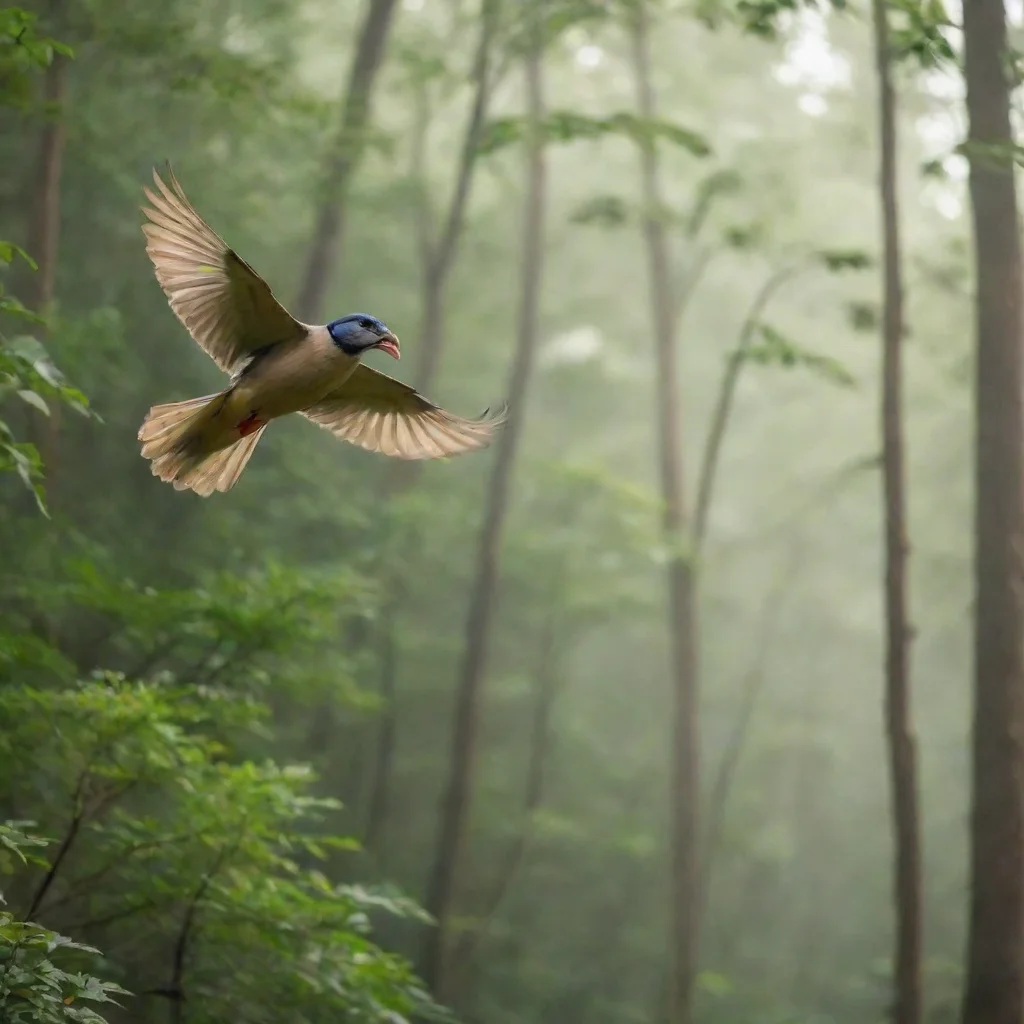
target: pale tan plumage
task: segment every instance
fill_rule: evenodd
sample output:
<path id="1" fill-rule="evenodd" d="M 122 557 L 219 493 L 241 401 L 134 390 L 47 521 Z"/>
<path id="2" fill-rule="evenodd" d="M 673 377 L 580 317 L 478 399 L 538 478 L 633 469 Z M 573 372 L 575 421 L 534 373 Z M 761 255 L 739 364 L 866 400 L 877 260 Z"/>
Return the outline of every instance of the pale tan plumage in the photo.
<path id="1" fill-rule="evenodd" d="M 485 447 L 491 440 L 496 418 L 469 420 L 449 414 L 426 400 L 412 388 L 360 364 L 346 382 L 319 402 L 301 411 L 303 415 L 344 440 L 368 450 L 403 459 L 439 458 Z"/>
<path id="2" fill-rule="evenodd" d="M 166 185 L 154 171 L 155 191 L 143 189 L 152 207 L 144 208 L 147 251 L 171 307 L 193 338 L 233 380 L 222 393 L 151 408 L 139 431 L 143 456 L 152 461 L 152 472 L 178 489 L 190 489 L 203 496 L 229 489 L 236 483 L 269 421 L 297 411 L 342 439 L 371 451 L 403 459 L 439 458 L 485 448 L 504 419 L 504 412 L 477 420 L 455 416 L 429 402 L 411 387 L 359 363 L 361 352 L 377 347 L 398 358 L 398 340 L 380 321 L 357 314 L 325 326 L 303 325 L 285 310 L 259 275 L 218 237 L 192 207 L 172 173 Z"/>

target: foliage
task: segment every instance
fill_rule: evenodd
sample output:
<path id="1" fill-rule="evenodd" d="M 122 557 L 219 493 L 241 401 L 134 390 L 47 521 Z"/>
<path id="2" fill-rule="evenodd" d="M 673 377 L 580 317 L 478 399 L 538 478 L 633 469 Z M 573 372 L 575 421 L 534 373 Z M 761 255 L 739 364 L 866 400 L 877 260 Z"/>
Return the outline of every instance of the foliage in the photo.
<path id="1" fill-rule="evenodd" d="M 723 10 L 731 14 L 746 33 L 764 39 L 776 39 L 779 31 L 779 24 L 784 15 L 792 15 L 804 8 L 843 11 L 849 8 L 848 0 L 737 0 L 733 9 L 728 5 L 710 6 L 702 11 L 706 19 L 711 12 L 720 16 Z"/>
<path id="2" fill-rule="evenodd" d="M 10 397 L 16 397 L 37 412 L 48 417 L 51 411 L 47 399 L 59 401 L 85 416 L 90 414 L 87 400 L 81 392 L 67 383 L 63 376 L 53 364 L 42 343 L 28 334 L 8 339 L 0 335 L 0 406 Z M 45 515 L 42 462 L 36 446 L 30 442 L 18 441 L 9 423 L 0 418 L 0 472 L 13 471 L 34 495 L 39 508 Z M 33 322 L 40 322 L 11 297 L 0 295 L 0 311 Z"/>
<path id="3" fill-rule="evenodd" d="M 838 250 L 828 249 L 815 253 L 815 257 L 829 272 L 837 273 L 849 270 L 860 271 L 873 266 L 873 260 L 865 252 L 856 249 Z"/>
<path id="4" fill-rule="evenodd" d="M 950 29 L 957 28 L 941 0 L 897 0 L 891 7 L 891 43 L 897 60 L 911 60 L 919 67 L 925 69 L 944 68 L 956 63 L 957 55 L 948 37 Z"/>
<path id="5" fill-rule="evenodd" d="M 621 197 L 609 195 L 610 196 L 598 196 L 586 201 L 574 210 L 571 217 L 572 222 L 581 225 L 594 225 L 608 228 L 622 226 L 627 220 L 629 215 L 627 205 Z"/>
<path id="6" fill-rule="evenodd" d="M 100 980 L 90 974 L 65 969 L 54 961 L 71 966 L 74 959 L 99 958 L 99 951 L 36 924 L 17 920 L 10 912 L 0 909 L 0 1015 L 4 1021 L 34 1021 L 46 1024 L 57 1021 L 81 1021 L 93 1024 L 106 1023 L 87 1003 L 115 1003 L 113 995 L 129 993 L 116 983 Z M 0 822 L 0 845 L 24 864 L 30 861 L 24 850 L 34 851 L 46 846 L 49 841 L 20 830 L 32 823 Z M 31 859 L 37 863 L 42 859 L 32 853 Z"/>
<path id="7" fill-rule="evenodd" d="M 64 969 L 53 961 L 59 958 L 63 964 L 73 952 L 98 956 L 98 950 L 31 923 L 18 921 L 9 913 L 0 910 L 0 1014 L 4 1020 L 13 1022 L 32 1021 L 47 1024 L 60 1021 L 79 1021 L 88 1024 L 105 1024 L 105 1019 L 88 1004 L 116 1003 L 112 996 L 128 992 L 116 983 L 100 981 L 91 975 Z"/>
<path id="8" fill-rule="evenodd" d="M 266 708 L 213 687 L 134 683 L 109 673 L 67 690 L 6 686 L 0 701 L 4 762 L 17 765 L 36 758 L 44 769 L 6 798 L 48 810 L 50 827 L 65 830 L 59 849 L 43 871 L 31 873 L 35 912 L 77 920 L 79 929 L 95 928 L 97 921 L 125 921 L 166 951 L 165 977 L 154 976 L 149 988 L 204 992 L 201 1019 L 259 1019 L 261 1006 L 288 1003 L 297 1020 L 317 1020 L 326 1013 L 351 1013 L 357 1020 L 393 1022 L 431 1008 L 404 961 L 379 950 L 368 940 L 368 913 L 423 916 L 409 901 L 359 886 L 334 884 L 309 863 L 355 847 L 352 841 L 314 827 L 339 805 L 308 793 L 315 779 L 308 768 L 252 760 L 232 761 L 226 736 L 251 733 L 266 716 Z M 120 958 L 119 971 L 132 979 L 146 976 L 136 957 L 147 952 L 145 943 Z"/>
<path id="9" fill-rule="evenodd" d="M 69 386 L 51 361 L 42 345 L 34 337 L 23 335 L 12 338 L 0 332 L 0 406 L 12 395 L 44 415 L 50 415 L 46 398 L 55 399 L 85 414 L 88 403 L 82 393 Z M 69 47 L 38 34 L 36 16 L 19 8 L 2 8 L 0 13 L 0 101 L 5 105 L 25 105 L 31 93 L 33 72 L 50 63 L 56 54 L 70 55 Z M 34 495 L 40 510 L 44 512 L 41 459 L 35 444 L 17 440 L 13 429 L 6 420 L 0 418 L 0 472 L 14 472 Z M 23 328 L 42 325 L 43 321 L 25 307 L 0 284 L 0 319 L 18 324 Z M 0 268 L 8 271 L 17 259 L 35 271 L 35 263 L 25 251 L 11 242 L 0 240 Z"/>
<path id="10" fill-rule="evenodd" d="M 661 119 L 646 119 L 629 112 L 618 112 L 605 117 L 596 118 L 569 111 L 562 110 L 549 112 L 540 128 L 546 141 L 564 143 L 582 140 L 596 140 L 609 136 L 617 136 L 629 139 L 639 145 L 652 145 L 658 141 L 664 141 L 682 149 L 693 156 L 708 157 L 711 151 L 707 142 L 700 134 L 673 122 Z M 516 116 L 490 121 L 485 128 L 479 146 L 480 154 L 490 154 L 522 142 L 526 129 L 526 119 Z"/>
<path id="11" fill-rule="evenodd" d="M 850 388 L 856 383 L 856 378 L 836 359 L 799 346 L 768 324 L 761 324 L 759 328 L 760 340 L 740 353 L 740 357 L 758 365 L 805 368 L 831 383 Z"/>
<path id="12" fill-rule="evenodd" d="M 66 45 L 39 33 L 37 15 L 18 7 L 0 7 L 0 105 L 18 108 L 23 108 L 31 102 L 35 72 L 51 63 L 55 55 L 71 56 L 71 49 Z M 10 263 L 10 256 L 6 256 L 5 262 Z"/>
<path id="13" fill-rule="evenodd" d="M 427 923 L 417 906 L 436 835 L 476 544 L 491 454 L 420 465 L 396 486 L 393 467 L 292 417 L 268 431 L 236 489 L 203 501 L 160 484 L 139 456 L 135 432 L 149 405 L 212 392 L 224 383 L 169 310 L 144 253 L 137 208 L 151 167 L 169 158 L 195 206 L 288 306 L 308 253 L 310 225 L 365 4 L 175 1 L 152 7 L 88 0 L 62 22 L 26 17 L 0 33 L 0 200 L 6 236 L 25 245 L 38 182 L 39 68 L 71 40 L 54 316 L 40 325 L 6 292 L 3 417 L 18 447 L 62 400 L 102 411 L 103 422 L 67 414 L 55 444 L 60 488 L 52 522 L 27 503 L 10 454 L 0 488 L 0 777 L 0 866 L 10 914 L 103 951 L 55 948 L 49 963 L 131 991 L 117 1006 L 74 999 L 112 1021 L 387 1021 L 435 1014 L 411 966 Z M 666 161 L 664 216 L 679 263 L 681 437 L 691 501 L 725 360 L 744 361 L 701 556 L 702 757 L 709 816 L 721 767 L 736 762 L 708 875 L 698 1013 L 707 1024 L 879 1019 L 888 999 L 889 819 L 877 707 L 879 664 L 877 449 L 877 288 L 861 273 L 877 262 L 875 106 L 861 5 L 650 1 L 656 120 L 634 117 L 626 2 L 545 2 L 548 202 L 541 341 L 507 513 L 495 609 L 457 920 L 479 936 L 452 998 L 462 1018 L 483 1024 L 634 1023 L 657 1016 L 666 926 L 667 641 L 651 408 L 652 366 L 636 148 L 657 145 Z M 956 174 L 930 180 L 901 210 L 908 253 L 908 421 L 914 525 L 915 669 L 930 685 L 919 715 L 928 848 L 929 1008 L 935 1022 L 954 1019 L 962 940 L 963 843 L 968 501 L 969 241 Z M 444 229 L 431 221 L 457 186 L 480 1 L 399 3 L 372 107 L 372 148 L 353 184 L 330 313 L 371 310 L 403 336 L 403 362 L 378 367 L 414 383 L 424 287 L 418 240 Z M 519 60 L 525 4 L 503 3 L 489 118 L 444 305 L 444 350 L 429 398 L 462 414 L 500 399 L 516 332 L 523 134 Z M 952 172 L 960 101 L 924 75 L 909 88 L 900 149 L 911 168 L 939 159 Z M 955 35 L 926 4 L 889 12 L 910 63 L 943 58 L 940 41 L 908 37 L 909 26 Z M 362 846 L 388 730 L 392 755 L 383 830 L 371 849 Z M 815 44 L 849 66 L 848 82 L 819 85 L 799 57 Z M 418 161 L 410 128 L 424 94 L 431 125 Z M 795 267 L 768 309 L 750 310 L 759 288 Z M 525 810 L 535 750 L 542 750 L 540 798 Z M 401 580 L 398 615 L 384 604 L 389 579 Z M 23 258 L 3 247 L 10 283 Z M 749 320 L 749 351 L 734 351 Z M 32 482 L 42 468 L 26 444 Z"/>

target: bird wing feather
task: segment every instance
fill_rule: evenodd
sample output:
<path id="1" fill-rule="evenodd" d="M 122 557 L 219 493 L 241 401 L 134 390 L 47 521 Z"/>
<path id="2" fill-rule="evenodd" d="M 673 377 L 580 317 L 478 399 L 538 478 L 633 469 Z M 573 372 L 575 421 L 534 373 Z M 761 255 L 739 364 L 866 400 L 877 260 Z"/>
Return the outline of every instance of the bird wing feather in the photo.
<path id="1" fill-rule="evenodd" d="M 495 413 L 474 420 L 458 417 L 431 403 L 410 386 L 364 365 L 360 365 L 344 383 L 315 405 L 303 410 L 303 415 L 340 438 L 367 450 L 406 460 L 442 458 L 483 448 L 490 444 L 498 428 L 505 422 L 507 409 L 503 407 Z"/>
<path id="2" fill-rule="evenodd" d="M 279 342 L 302 338 L 308 328 L 293 318 L 275 297 L 266 282 L 213 231 L 192 207 L 174 176 L 168 168 L 169 186 L 153 170 L 157 193 L 144 186 L 145 196 L 152 206 L 142 208 L 149 221 L 142 226 L 147 239 L 147 252 L 171 307 L 196 342 L 210 355 L 224 372 L 236 372 L 255 351 Z"/>

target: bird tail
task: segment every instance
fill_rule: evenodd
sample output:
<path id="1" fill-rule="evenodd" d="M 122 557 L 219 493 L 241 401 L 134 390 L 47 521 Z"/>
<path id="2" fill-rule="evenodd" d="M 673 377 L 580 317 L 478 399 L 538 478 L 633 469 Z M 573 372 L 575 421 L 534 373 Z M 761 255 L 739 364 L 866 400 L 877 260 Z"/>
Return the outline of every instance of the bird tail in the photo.
<path id="1" fill-rule="evenodd" d="M 220 411 L 220 404 L 214 401 L 222 397 L 221 393 L 152 407 L 139 430 L 138 438 L 142 443 L 142 456 L 151 460 L 152 473 L 180 490 L 189 488 L 204 498 L 216 491 L 225 492 L 234 486 L 249 460 L 266 425 L 227 446 L 210 452 L 206 444 L 206 430 Z"/>

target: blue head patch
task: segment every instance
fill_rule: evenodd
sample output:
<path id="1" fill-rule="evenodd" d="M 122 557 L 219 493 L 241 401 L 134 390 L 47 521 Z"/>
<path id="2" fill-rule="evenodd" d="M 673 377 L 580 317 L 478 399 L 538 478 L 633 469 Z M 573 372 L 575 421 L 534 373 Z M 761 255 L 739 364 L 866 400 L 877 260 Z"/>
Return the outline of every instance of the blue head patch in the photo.
<path id="1" fill-rule="evenodd" d="M 347 355 L 357 356 L 380 344 L 382 339 L 394 337 L 386 326 L 381 320 L 367 314 L 355 313 L 332 321 L 326 325 L 332 339 Z"/>

